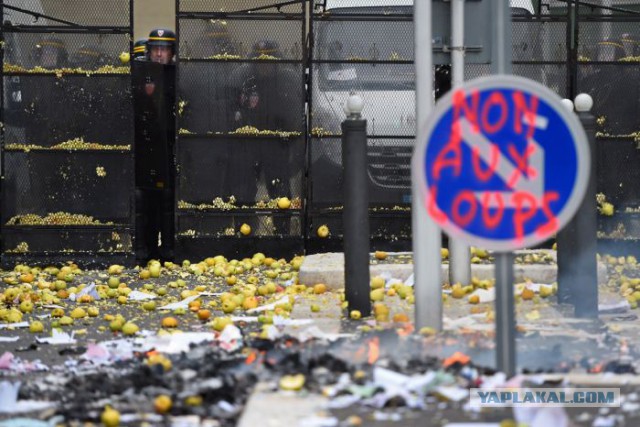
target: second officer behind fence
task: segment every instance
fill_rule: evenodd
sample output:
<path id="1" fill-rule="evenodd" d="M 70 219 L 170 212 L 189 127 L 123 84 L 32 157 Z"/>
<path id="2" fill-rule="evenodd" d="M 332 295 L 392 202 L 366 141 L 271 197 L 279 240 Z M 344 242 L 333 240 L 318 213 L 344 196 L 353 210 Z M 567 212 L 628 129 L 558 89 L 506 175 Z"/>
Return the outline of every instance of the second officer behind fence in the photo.
<path id="1" fill-rule="evenodd" d="M 291 66 L 279 60 L 285 59 L 277 42 L 273 40 L 259 40 L 253 47 L 249 57 L 252 61 L 241 64 L 230 75 L 229 82 L 232 128 L 251 126 L 261 130 L 284 131 L 301 131 L 303 122 L 302 85 L 301 74 L 297 74 Z M 288 179 L 299 172 L 301 165 L 290 163 L 291 143 L 282 140 L 277 143 L 260 145 L 244 158 L 255 158 L 255 184 L 248 190 L 254 194 L 261 188 L 266 188 L 269 198 L 292 197 Z M 279 222 L 274 220 L 277 233 L 286 233 L 286 220 Z M 257 199 L 263 199 L 265 194 L 257 194 Z"/>
<path id="2" fill-rule="evenodd" d="M 147 59 L 147 55 L 146 50 L 147 40 L 145 39 L 139 39 L 134 43 L 133 48 L 132 56 L 133 60 L 137 60 L 138 61 Z"/>

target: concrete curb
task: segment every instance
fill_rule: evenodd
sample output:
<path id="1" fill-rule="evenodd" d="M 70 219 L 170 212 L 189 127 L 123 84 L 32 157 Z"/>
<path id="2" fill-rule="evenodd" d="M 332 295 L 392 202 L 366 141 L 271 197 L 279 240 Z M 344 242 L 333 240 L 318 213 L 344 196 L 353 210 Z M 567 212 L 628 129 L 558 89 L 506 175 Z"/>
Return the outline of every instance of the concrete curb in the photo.
<path id="1" fill-rule="evenodd" d="M 265 383 L 258 383 L 248 401 L 242 415 L 237 425 L 240 427 L 267 427 L 298 426 L 301 419 L 322 413 L 328 402 L 328 398 L 312 393 L 286 393 L 274 391 L 272 385 Z"/>
<path id="2" fill-rule="evenodd" d="M 318 283 L 325 283 L 329 289 L 335 290 L 344 289 L 344 253 L 324 253 L 306 256 L 299 272 L 300 283 L 311 285 Z M 514 269 L 515 282 L 521 282 L 529 280 L 535 283 L 544 283 L 549 284 L 557 281 L 557 264 L 515 264 Z M 403 264 L 371 264 L 370 269 L 371 278 L 385 273 L 397 279 L 404 281 L 413 273 L 413 265 L 409 263 Z M 494 278 L 494 264 L 471 264 L 471 274 L 481 280 Z M 552 250 L 523 250 L 515 252 L 516 256 L 537 253 L 551 254 L 555 260 L 556 252 Z M 599 261 L 598 266 L 598 283 L 602 284 L 607 282 L 606 266 Z M 440 276 L 443 284 L 448 282 L 449 264 L 442 264 Z M 388 255 L 411 255 L 411 253 L 391 253 Z"/>

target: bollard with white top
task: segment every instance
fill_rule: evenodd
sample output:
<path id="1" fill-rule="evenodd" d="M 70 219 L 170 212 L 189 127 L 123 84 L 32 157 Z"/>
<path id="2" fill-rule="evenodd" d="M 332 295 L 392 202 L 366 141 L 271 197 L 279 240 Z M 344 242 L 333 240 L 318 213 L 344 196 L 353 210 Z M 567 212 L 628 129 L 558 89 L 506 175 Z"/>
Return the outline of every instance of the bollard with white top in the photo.
<path id="1" fill-rule="evenodd" d="M 344 187 L 343 233 L 344 239 L 345 271 L 345 297 L 350 310 L 359 310 L 362 316 L 368 316 L 371 310 L 370 293 L 369 253 L 370 245 L 368 181 L 367 166 L 367 123 L 361 116 L 364 106 L 364 101 L 358 94 L 351 93 L 344 107 L 347 118 L 342 124 L 342 152 Z"/>
<path id="2" fill-rule="evenodd" d="M 593 99 L 587 94 L 582 93 L 577 96 L 574 103 L 575 109 L 587 136 L 591 161 L 591 173 L 589 177 L 585 196 L 574 218 L 558 234 L 558 297 L 560 302 L 573 305 L 575 310 L 575 316 L 581 318 L 597 318 L 598 314 L 597 248 L 597 215 L 596 192 L 596 168 L 595 145 L 596 119 L 592 113 Z"/>
<path id="3" fill-rule="evenodd" d="M 561 102 L 566 107 L 568 111 L 573 112 L 574 110 L 574 102 L 569 99 L 564 98 Z"/>

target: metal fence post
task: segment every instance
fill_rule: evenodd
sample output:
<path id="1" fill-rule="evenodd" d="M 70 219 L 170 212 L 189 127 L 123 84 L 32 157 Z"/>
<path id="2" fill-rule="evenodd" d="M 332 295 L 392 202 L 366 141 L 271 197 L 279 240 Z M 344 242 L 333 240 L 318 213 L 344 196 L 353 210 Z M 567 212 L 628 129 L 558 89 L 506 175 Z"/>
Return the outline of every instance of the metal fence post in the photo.
<path id="1" fill-rule="evenodd" d="M 345 296 L 349 306 L 349 310 L 359 310 L 363 316 L 368 316 L 371 311 L 370 293 L 369 254 L 370 243 L 368 182 L 367 167 L 367 122 L 361 118 L 361 112 L 363 108 L 363 101 L 361 97 L 353 94 L 349 97 L 345 110 L 348 116 L 342 124 L 342 152 L 344 187 L 344 210 L 343 214 L 345 270 Z"/>
<path id="2" fill-rule="evenodd" d="M 464 0 L 452 0 L 451 5 L 452 35 L 451 59 L 452 89 L 457 90 L 464 82 L 464 69 L 465 65 L 464 56 Z M 451 284 L 460 283 L 465 286 L 471 283 L 471 262 L 470 247 L 466 242 L 449 237 L 449 248 L 450 252 L 449 261 L 449 280 Z"/>
<path id="3" fill-rule="evenodd" d="M 424 128 L 421 124 L 425 122 L 433 108 L 433 65 L 432 50 L 422 48 L 432 44 L 432 4 L 428 1 L 417 1 L 414 6 L 416 97 L 416 135 L 411 169 L 412 177 L 412 227 L 413 267 L 415 282 L 415 326 L 417 331 L 424 327 L 428 327 L 438 331 L 442 330 L 442 312 L 441 257 L 442 233 L 436 222 L 427 214 L 419 182 L 419 176 L 423 169 L 419 166 L 424 160 L 417 156 L 415 148 L 425 140 Z"/>
<path id="4" fill-rule="evenodd" d="M 598 317 L 598 280 L 597 253 L 597 218 L 596 195 L 596 169 L 595 146 L 596 120 L 590 110 L 593 105 L 593 101 L 589 95 L 583 93 L 576 97 L 575 104 L 577 112 L 588 138 L 589 148 L 591 155 L 591 173 L 584 198 L 575 216 L 571 221 L 558 235 L 558 290 L 560 301 L 574 305 L 576 317 L 593 318 Z"/>
<path id="5" fill-rule="evenodd" d="M 597 245 L 596 171 L 595 144 L 596 119 L 590 111 L 593 104 L 591 97 L 586 94 L 579 94 L 575 100 L 575 106 L 580 120 L 588 137 L 589 148 L 591 155 L 591 171 L 585 196 L 575 216 L 571 221 L 558 235 L 558 275 L 559 297 L 562 302 L 572 304 L 575 309 L 575 316 L 582 318 L 597 318 L 598 312 Z"/>

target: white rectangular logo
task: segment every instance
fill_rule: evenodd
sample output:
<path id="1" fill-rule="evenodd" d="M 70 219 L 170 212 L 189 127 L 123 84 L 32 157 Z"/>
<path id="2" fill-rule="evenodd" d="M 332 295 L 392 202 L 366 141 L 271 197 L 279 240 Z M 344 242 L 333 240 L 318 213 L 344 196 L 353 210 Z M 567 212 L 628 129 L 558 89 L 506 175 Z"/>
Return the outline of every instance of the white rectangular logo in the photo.
<path id="1" fill-rule="evenodd" d="M 620 388 L 507 388 L 487 389 L 471 388 L 470 393 L 470 405 L 475 408 L 490 407 L 620 407 Z"/>

